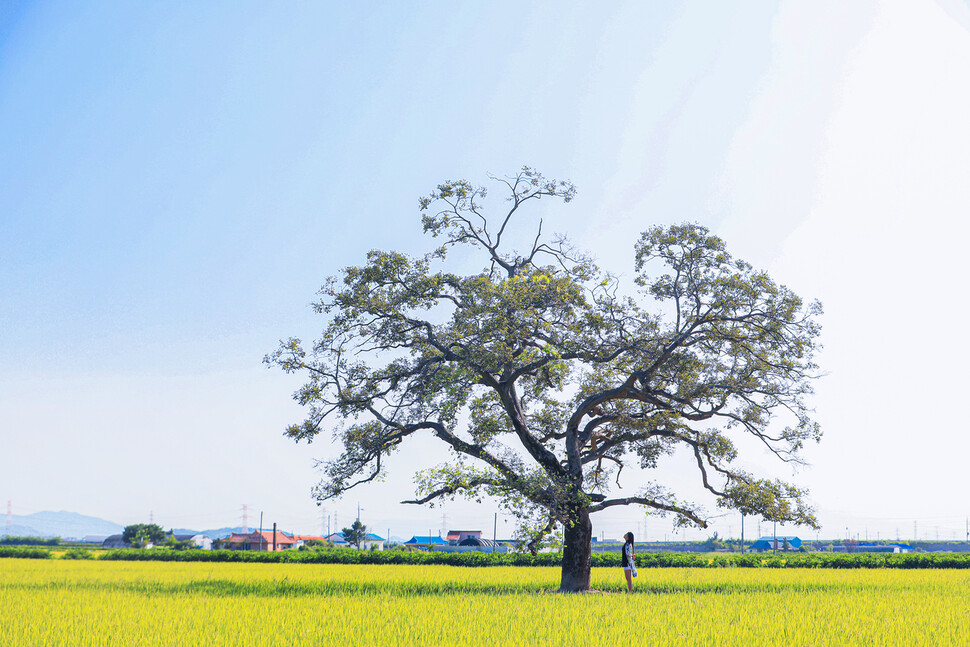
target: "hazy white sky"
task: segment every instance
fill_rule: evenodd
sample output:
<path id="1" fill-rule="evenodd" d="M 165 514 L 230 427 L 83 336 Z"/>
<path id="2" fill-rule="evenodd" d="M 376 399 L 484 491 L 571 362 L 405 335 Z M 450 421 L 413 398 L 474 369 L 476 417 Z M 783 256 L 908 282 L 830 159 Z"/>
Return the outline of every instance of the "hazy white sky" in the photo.
<path id="1" fill-rule="evenodd" d="M 125 3 L 7 3 L 0 7 L 0 498 L 20 514 L 62 508 L 127 524 L 153 519 L 165 526 L 204 528 L 240 524 L 242 505 L 291 531 L 318 532 L 323 513 L 309 498 L 314 459 L 332 452 L 324 440 L 297 447 L 280 433 L 303 414 L 288 396 L 300 382 L 260 365 L 282 336 L 313 338 L 323 324 L 306 307 L 324 278 L 376 248 L 423 250 L 416 200 L 444 179 L 511 173 L 524 164 L 575 182 L 581 191 L 574 203 L 542 211 L 552 229 L 567 233 L 611 270 L 631 275 L 633 239 L 650 224 L 698 220 L 726 239 L 729 249 L 825 307 L 823 369 L 814 404 L 826 438 L 806 454 L 812 465 L 793 474 L 756 451 L 745 460 L 810 487 L 827 536 L 889 536 L 963 538 L 970 509 L 966 485 L 970 439 L 961 410 L 968 393 L 964 249 L 970 229 L 970 8 L 963 0 L 823 1 L 737 3 L 509 3 L 289 3 L 171 3 L 147 8 Z M 426 442 L 395 456 L 390 478 L 326 506 L 344 526 L 362 505 L 362 519 L 383 534 L 424 534 L 446 525 L 491 529 L 493 508 L 456 503 L 432 510 L 396 504 L 411 491 L 410 475 L 429 454 Z M 643 530 L 643 517 L 633 509 L 594 516 L 594 535 Z M 668 521 L 648 519 L 647 539 L 671 533 Z M 723 517 L 713 529 L 737 535 L 738 519 Z M 673 463 L 666 474 L 676 483 L 682 470 Z"/>

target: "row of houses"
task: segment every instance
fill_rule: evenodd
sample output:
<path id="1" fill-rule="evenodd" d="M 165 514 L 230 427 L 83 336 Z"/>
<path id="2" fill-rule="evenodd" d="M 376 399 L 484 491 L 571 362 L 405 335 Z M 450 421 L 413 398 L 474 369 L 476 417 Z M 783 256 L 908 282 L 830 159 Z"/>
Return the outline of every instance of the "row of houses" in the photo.
<path id="1" fill-rule="evenodd" d="M 279 530 L 262 530 L 248 533 L 233 533 L 227 538 L 220 541 L 220 547 L 225 549 L 255 551 L 280 551 L 299 548 L 310 541 L 327 541 L 323 536 L 309 536 L 291 535 Z"/>
<path id="2" fill-rule="evenodd" d="M 299 548 L 310 541 L 329 542 L 338 546 L 349 546 L 339 532 L 326 537 L 318 536 L 304 536 L 289 534 L 279 530 L 259 530 L 246 533 L 233 533 L 227 538 L 214 540 L 205 535 L 176 534 L 167 536 L 182 542 L 189 542 L 197 549 L 210 550 L 214 548 L 253 551 L 280 551 Z M 384 550 L 385 539 L 369 532 L 360 547 L 367 549 Z M 129 548 L 130 544 L 126 543 L 121 534 L 108 536 L 101 544 L 106 548 Z"/>
<path id="3" fill-rule="evenodd" d="M 298 549 L 310 542 L 326 542 L 339 547 L 346 547 L 350 545 L 340 532 L 325 536 L 305 536 L 289 534 L 279 530 L 258 530 L 246 533 L 233 533 L 227 538 L 214 541 L 204 534 L 181 534 L 167 535 L 178 541 L 188 543 L 198 549 L 209 550 L 215 548 L 250 551 L 278 551 Z M 512 541 L 495 541 L 484 538 L 480 530 L 451 530 L 446 535 L 412 536 L 404 545 L 424 550 L 440 550 L 452 552 L 480 551 L 489 552 L 509 552 Z M 766 536 L 759 539 L 745 549 L 752 552 L 785 551 L 800 551 L 803 547 L 803 541 L 797 536 Z M 913 550 L 912 546 L 905 544 L 865 544 L 854 542 L 831 547 L 832 552 L 863 553 L 907 553 Z M 367 533 L 360 546 L 364 550 L 385 550 L 387 539 L 373 533 Z M 104 548 L 130 548 L 120 534 L 110 536 L 101 543 Z"/>
<path id="4" fill-rule="evenodd" d="M 384 550 L 387 540 L 373 533 L 367 533 L 361 543 L 360 548 L 366 550 Z M 348 547 L 351 545 L 345 539 L 341 533 L 334 533 L 323 539 L 337 547 Z"/>
<path id="5" fill-rule="evenodd" d="M 796 536 L 769 536 L 760 538 L 746 549 L 755 552 L 800 550 L 803 546 L 802 540 Z M 912 546 L 905 544 L 867 544 L 853 542 L 831 547 L 832 552 L 861 553 L 908 553 L 914 550 Z"/>
<path id="6" fill-rule="evenodd" d="M 199 534 L 194 535 L 186 534 L 168 535 L 181 542 L 187 542 L 199 549 L 209 550 L 214 548 L 249 551 L 278 551 L 298 549 L 310 542 L 326 542 L 339 547 L 346 547 L 350 545 L 341 533 L 336 533 L 326 536 L 304 536 L 286 533 L 280 530 L 257 530 L 252 532 L 242 533 L 233 532 L 228 538 L 215 540 L 205 535 Z M 507 552 L 508 548 L 507 542 L 495 542 L 482 537 L 482 530 L 451 530 L 444 538 L 440 536 L 415 536 L 404 543 L 412 547 L 446 549 L 450 547 L 465 550 L 484 550 L 502 552 Z M 373 533 L 367 533 L 361 543 L 360 549 L 371 550 L 384 550 L 387 542 L 385 538 Z M 126 548 L 131 546 L 119 534 L 110 536 L 102 542 L 102 546 L 109 548 Z"/>
<path id="7" fill-rule="evenodd" d="M 288 535 L 278 530 L 275 539 L 272 531 L 256 531 L 251 533 L 234 533 L 228 538 L 222 541 L 222 547 L 239 550 L 284 550 L 298 548 L 311 540 L 326 542 L 338 547 L 350 547 L 342 533 L 334 533 L 324 537 Z M 497 542 L 483 538 L 481 530 L 450 530 L 444 538 L 440 536 L 414 536 L 403 543 L 407 546 L 420 547 L 456 547 L 468 549 L 477 548 L 507 552 L 509 542 Z M 384 550 L 388 540 L 374 533 L 367 533 L 361 542 L 360 548 L 366 550 Z"/>
<path id="8" fill-rule="evenodd" d="M 441 550 L 451 552 L 468 552 L 472 551 L 487 552 L 509 552 L 513 541 L 496 541 L 483 538 L 481 530 L 450 530 L 444 538 L 437 536 L 414 536 L 403 544 L 421 549 Z"/>
<path id="9" fill-rule="evenodd" d="M 212 549 L 212 544 L 213 540 L 208 536 L 201 534 L 170 534 L 165 537 L 173 538 L 177 541 L 182 542 L 189 542 L 196 548 L 206 550 Z M 131 548 L 130 544 L 124 540 L 122 534 L 115 534 L 108 537 L 101 542 L 102 547 L 109 548 Z M 148 544 L 147 547 L 152 547 L 152 544 Z"/>

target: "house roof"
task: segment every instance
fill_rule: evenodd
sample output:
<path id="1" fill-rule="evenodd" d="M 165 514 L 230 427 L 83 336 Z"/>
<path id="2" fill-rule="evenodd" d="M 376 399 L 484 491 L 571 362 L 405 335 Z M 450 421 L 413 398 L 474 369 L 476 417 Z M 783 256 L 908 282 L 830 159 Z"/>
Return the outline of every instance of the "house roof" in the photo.
<path id="1" fill-rule="evenodd" d="M 408 544 L 447 544 L 446 540 L 438 536 L 414 536 L 405 543 Z"/>
<path id="2" fill-rule="evenodd" d="M 501 545 L 497 542 L 489 539 L 474 537 L 469 537 L 459 542 L 458 546 L 498 546 Z"/>
<path id="3" fill-rule="evenodd" d="M 117 534 L 106 537 L 102 542 L 102 546 L 107 547 L 130 547 L 130 543 L 123 541 L 123 534 Z"/>
<path id="4" fill-rule="evenodd" d="M 247 534 L 233 532 L 225 541 L 233 543 L 259 542 L 261 534 L 262 536 L 264 542 L 271 545 L 273 542 L 273 530 L 265 530 L 261 533 L 257 530 Z M 294 537 L 278 530 L 276 533 L 276 544 L 287 543 L 292 543 L 295 541 Z"/>
<path id="5" fill-rule="evenodd" d="M 323 539 L 327 541 L 341 543 L 347 543 L 344 538 L 342 533 L 334 533 Z M 377 535 L 373 533 L 366 533 L 364 540 L 367 541 L 385 541 L 384 538 Z"/>
<path id="6" fill-rule="evenodd" d="M 303 536 L 293 535 L 293 539 L 296 541 L 309 541 L 313 540 L 320 541 L 327 541 L 326 537 L 318 536 Z"/>
<path id="7" fill-rule="evenodd" d="M 789 547 L 795 548 L 799 548 L 802 546 L 802 542 L 800 538 L 795 536 L 779 536 L 776 538 L 770 537 L 762 537 L 752 544 L 751 543 L 751 548 L 756 549 L 763 549 L 772 548 L 774 540 L 777 540 L 776 547 L 783 547 L 787 543 Z"/>

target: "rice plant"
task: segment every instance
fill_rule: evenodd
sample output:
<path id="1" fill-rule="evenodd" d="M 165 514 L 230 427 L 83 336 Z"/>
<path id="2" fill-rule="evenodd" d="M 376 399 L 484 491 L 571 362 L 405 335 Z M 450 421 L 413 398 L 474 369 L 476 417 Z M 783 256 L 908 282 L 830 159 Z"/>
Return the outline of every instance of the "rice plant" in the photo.
<path id="1" fill-rule="evenodd" d="M 626 643 L 656 645 L 962 645 L 970 634 L 970 570 L 684 569 L 641 569 L 634 595 L 627 595 L 619 568 L 594 568 L 593 585 L 600 593 L 565 595 L 553 593 L 559 581 L 559 569 L 547 567 L 498 567 L 479 569 L 445 566 L 138 562 L 0 559 L 0 645 L 263 645 L 267 644 L 310 645 L 335 642 L 357 645 L 608 645 Z"/>

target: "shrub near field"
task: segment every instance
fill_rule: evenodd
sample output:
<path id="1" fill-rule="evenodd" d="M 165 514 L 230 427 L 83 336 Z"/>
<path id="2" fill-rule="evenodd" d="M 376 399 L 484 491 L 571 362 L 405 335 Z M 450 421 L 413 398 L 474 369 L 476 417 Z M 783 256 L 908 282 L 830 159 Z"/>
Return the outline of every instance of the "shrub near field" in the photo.
<path id="1" fill-rule="evenodd" d="M 217 563 L 160 563 L 10 559 L 0 561 L 0 646 L 241 645 L 285 644 L 291 647 L 325 644 L 362 645 L 627 645 L 962 645 L 970 633 L 966 602 L 970 584 L 969 570 L 655 569 L 641 570 L 634 596 L 621 593 L 626 584 L 616 568 L 593 568 L 592 585 L 603 593 L 568 595 L 549 593 L 558 586 L 559 569 L 535 567 L 473 569 L 444 566 Z"/>
<path id="2" fill-rule="evenodd" d="M 0 558 L 46 559 L 50 559 L 52 555 L 51 551 L 45 549 L 20 546 L 0 546 Z"/>
<path id="3" fill-rule="evenodd" d="M 155 561 L 320 564 L 421 565 L 444 565 L 474 567 L 497 566 L 560 566 L 562 553 L 522 554 L 383 551 L 363 551 L 352 549 L 328 549 L 304 551 L 220 551 L 154 549 L 150 550 L 122 549 L 101 551 L 73 548 L 58 555 L 62 559 L 79 559 L 94 558 L 110 561 Z M 895 554 L 881 553 L 794 553 L 784 554 L 642 553 L 637 556 L 638 568 L 821 568 L 826 569 L 901 568 L 970 569 L 970 553 Z M 57 554 L 42 548 L 0 547 L 0 557 L 48 559 Z M 619 553 L 592 553 L 592 567 L 617 567 L 620 563 Z"/>
<path id="4" fill-rule="evenodd" d="M 340 548 L 305 551 L 258 552 L 254 551 L 180 551 L 119 549 L 102 553 L 99 559 L 110 560 L 248 562 L 273 563 L 443 565 L 466 566 L 561 566 L 562 553 L 541 553 L 537 555 L 470 552 L 466 553 L 386 551 L 364 551 Z M 970 568 L 970 553 L 905 554 L 871 553 L 848 554 L 840 553 L 739 554 L 707 553 L 642 553 L 637 555 L 637 565 L 641 568 L 689 567 L 694 568 L 742 567 L 749 568 Z M 592 553 L 592 567 L 619 567 L 620 553 Z"/>

